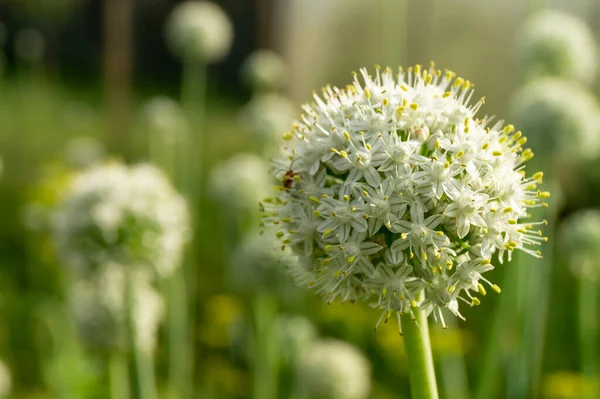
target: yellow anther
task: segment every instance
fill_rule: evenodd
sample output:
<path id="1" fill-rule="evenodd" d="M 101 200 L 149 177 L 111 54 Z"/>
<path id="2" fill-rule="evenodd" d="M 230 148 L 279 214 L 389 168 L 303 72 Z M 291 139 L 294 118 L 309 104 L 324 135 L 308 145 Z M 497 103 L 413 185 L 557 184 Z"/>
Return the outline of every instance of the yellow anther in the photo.
<path id="1" fill-rule="evenodd" d="M 449 288 L 448 286 L 448 291 L 449 293 L 453 293 L 456 289 L 457 288 L 453 285 L 452 284 Z"/>
<path id="2" fill-rule="evenodd" d="M 372 146 L 368 143 L 366 143 L 365 148 L 370 151 L 372 148 Z"/>
<path id="3" fill-rule="evenodd" d="M 472 300 L 471 306 L 478 306 L 482 303 L 480 301 L 477 297 L 473 297 Z"/>
<path id="4" fill-rule="evenodd" d="M 353 263 L 356 259 L 356 257 L 354 256 L 350 256 L 352 257 L 348 257 L 347 262 L 349 263 Z"/>
<path id="5" fill-rule="evenodd" d="M 407 92 L 408 91 L 408 87 L 405 85 L 401 85 L 400 87 L 403 91 Z"/>
<path id="6" fill-rule="evenodd" d="M 480 264 L 485 266 L 486 265 L 490 264 L 492 262 L 488 259 L 484 259 L 480 261 Z"/>
<path id="7" fill-rule="evenodd" d="M 358 132 L 359 135 L 363 135 L 366 133 L 363 131 Z"/>
<path id="8" fill-rule="evenodd" d="M 315 196 L 311 196 L 309 197 L 313 202 L 317 203 L 321 202 L 318 200 L 320 199 Z"/>
<path id="9" fill-rule="evenodd" d="M 322 193 L 321 198 L 326 199 L 324 198 L 328 198 L 328 194 L 323 194 Z"/>
<path id="10" fill-rule="evenodd" d="M 289 217 L 285 217 L 281 219 L 283 222 L 287 223 L 291 222 L 291 218 Z"/>
<path id="11" fill-rule="evenodd" d="M 425 84 L 431 84 L 431 83 L 433 79 L 432 75 L 427 75 L 424 80 L 425 82 Z"/>
<path id="12" fill-rule="evenodd" d="M 347 152 L 343 150 L 341 152 L 340 150 L 340 154 L 343 158 L 347 158 L 348 156 Z"/>
<path id="13" fill-rule="evenodd" d="M 350 136 L 348 132 L 349 131 L 344 131 L 343 134 L 346 139 L 346 140 L 350 140 Z"/>
<path id="14" fill-rule="evenodd" d="M 332 230 L 331 229 L 327 229 L 323 234 L 324 238 L 325 237 L 329 236 L 332 232 Z"/>
<path id="15" fill-rule="evenodd" d="M 480 294 L 485 296 L 487 293 L 484 287 L 481 283 L 478 283 L 478 290 Z"/>
<path id="16" fill-rule="evenodd" d="M 508 213 L 513 211 L 513 208 L 511 207 L 506 207 L 508 208 L 504 208 L 503 211 L 504 213 Z"/>
<path id="17" fill-rule="evenodd" d="M 450 270 L 451 270 L 453 266 L 453 262 L 451 261 L 447 261 L 446 264 L 447 269 Z"/>
<path id="18" fill-rule="evenodd" d="M 282 136 L 284 140 L 290 140 L 294 137 L 293 136 L 292 132 L 288 131 L 284 133 L 283 132 Z"/>
<path id="19" fill-rule="evenodd" d="M 382 294 L 383 296 L 387 295 L 388 290 L 386 289 L 388 288 L 383 288 L 382 290 Z"/>
<path id="20" fill-rule="evenodd" d="M 415 300 L 410 300 L 410 306 L 414 308 L 418 307 L 417 306 L 417 304 Z"/>
<path id="21" fill-rule="evenodd" d="M 436 235 L 440 236 L 444 236 L 444 233 L 441 231 L 436 231 Z"/>
<path id="22" fill-rule="evenodd" d="M 421 66 L 420 64 L 416 64 L 414 68 L 414 74 L 416 75 L 420 75 L 421 71 Z"/>
<path id="23" fill-rule="evenodd" d="M 482 147 L 482 150 L 487 150 L 488 146 L 489 148 L 489 143 L 485 143 Z"/>
<path id="24" fill-rule="evenodd" d="M 384 98 L 383 101 L 383 105 L 386 106 L 389 104 L 389 100 L 386 98 Z"/>
<path id="25" fill-rule="evenodd" d="M 308 286 L 310 287 L 314 286 L 315 282 L 315 281 L 312 280 L 308 282 Z"/>
<path id="26" fill-rule="evenodd" d="M 509 134 L 515 131 L 514 125 L 510 124 L 506 126 L 505 125 L 504 130 L 503 128 L 505 134 Z"/>
<path id="27" fill-rule="evenodd" d="M 456 154 L 456 158 L 458 159 L 464 156 L 464 152 L 465 151 L 461 150 Z"/>
<path id="28" fill-rule="evenodd" d="M 427 261 L 428 258 L 426 253 L 424 252 L 422 252 L 421 256 L 424 261 Z"/>
<path id="29" fill-rule="evenodd" d="M 516 225 L 517 224 L 517 220 L 513 219 L 509 219 L 508 222 L 508 224 L 512 225 Z"/>
<path id="30" fill-rule="evenodd" d="M 407 234 L 406 233 L 402 233 L 401 235 L 401 239 L 403 239 L 403 240 L 407 238 Z"/>
<path id="31" fill-rule="evenodd" d="M 347 195 L 344 195 L 343 198 L 345 201 L 349 201 L 350 199 L 351 198 Z"/>
<path id="32" fill-rule="evenodd" d="M 525 144 L 527 142 L 527 138 L 525 137 L 522 138 L 517 141 L 517 145 L 521 146 Z"/>
<path id="33" fill-rule="evenodd" d="M 279 231 L 275 233 L 276 237 L 280 238 L 284 236 L 285 233 L 283 231 Z"/>
<path id="34" fill-rule="evenodd" d="M 498 293 L 501 293 L 501 289 L 498 285 L 494 284 L 493 286 L 492 284 L 492 288 L 496 293 L 500 294 Z"/>
<path id="35" fill-rule="evenodd" d="M 531 177 L 535 180 L 540 184 L 542 183 L 543 177 L 543 172 L 537 172 Z"/>
<path id="36" fill-rule="evenodd" d="M 538 198 L 549 198 L 550 196 L 550 192 L 546 191 L 542 192 L 543 191 L 538 190 L 537 195 Z"/>
<path id="37" fill-rule="evenodd" d="M 418 108 L 418 104 L 416 103 L 411 103 L 410 106 L 411 109 L 416 111 Z"/>
<path id="38" fill-rule="evenodd" d="M 503 135 L 503 137 L 502 135 L 498 141 L 500 143 L 502 143 L 508 139 L 508 136 Z"/>
<path id="39" fill-rule="evenodd" d="M 448 91 L 446 92 L 442 95 L 443 98 L 447 98 L 447 97 L 451 96 L 451 92 Z"/>
<path id="40" fill-rule="evenodd" d="M 502 152 L 500 151 L 494 151 L 493 150 L 492 155 L 497 156 L 502 156 Z"/>
<path id="41" fill-rule="evenodd" d="M 315 210 L 313 212 L 314 216 L 319 217 L 321 216 L 321 213 L 319 211 Z"/>
<path id="42" fill-rule="evenodd" d="M 521 138 L 522 134 L 522 132 L 521 131 L 517 131 L 513 136 L 514 141 L 515 140 L 519 140 Z"/>
<path id="43" fill-rule="evenodd" d="M 365 190 L 363 190 L 363 195 L 367 196 L 368 197 L 369 197 L 369 193 Z"/>
<path id="44" fill-rule="evenodd" d="M 370 89 L 364 89 L 364 93 L 366 98 L 369 99 L 371 98 L 371 94 L 369 90 Z"/>
<path id="45" fill-rule="evenodd" d="M 444 167 L 446 169 L 448 169 L 450 165 L 449 162 L 445 162 Z"/>

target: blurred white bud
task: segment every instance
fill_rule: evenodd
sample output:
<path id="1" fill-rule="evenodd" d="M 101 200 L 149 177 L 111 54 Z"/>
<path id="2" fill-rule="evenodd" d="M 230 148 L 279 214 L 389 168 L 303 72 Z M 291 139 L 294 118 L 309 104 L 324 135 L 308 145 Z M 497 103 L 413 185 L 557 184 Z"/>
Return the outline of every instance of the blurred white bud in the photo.
<path id="1" fill-rule="evenodd" d="M 242 65 L 241 74 L 242 80 L 252 89 L 258 91 L 269 91 L 281 88 L 284 84 L 287 73 L 287 65 L 281 56 L 272 50 L 257 50 L 246 58 Z"/>
<path id="2" fill-rule="evenodd" d="M 8 398 L 12 391 L 12 379 L 10 371 L 8 367 L 0 360 L 0 399 Z"/>
<path id="3" fill-rule="evenodd" d="M 281 136 L 285 131 L 289 129 L 296 113 L 296 108 L 290 100 L 283 96 L 272 93 L 270 94 L 260 94 L 255 96 L 240 112 L 240 122 L 244 129 L 252 135 L 252 142 L 270 148 L 278 143 Z"/>
<path id="4" fill-rule="evenodd" d="M 156 135 L 162 140 L 173 143 L 186 133 L 189 129 L 185 116 L 178 102 L 166 96 L 158 96 L 149 100 L 143 107 L 143 119 L 147 126 L 149 134 Z"/>
<path id="5" fill-rule="evenodd" d="M 207 62 L 215 62 L 224 58 L 229 52 L 233 39 L 233 27 L 227 15 L 217 4 L 207 1 L 187 1 L 181 3 L 174 8 L 168 18 L 166 25 L 166 40 L 173 53 L 182 59 L 192 59 Z"/>
<path id="6" fill-rule="evenodd" d="M 585 83 L 591 83 L 596 75 L 598 64 L 598 54 L 593 34 L 582 19 L 561 11 L 549 9 L 536 13 L 525 22 L 522 35 L 519 39 L 521 56 L 528 72 L 534 76 L 554 76 L 572 79 Z"/>
<path id="7" fill-rule="evenodd" d="M 72 138 L 68 141 L 65 150 L 65 155 L 68 162 L 72 165 L 78 168 L 84 168 L 100 162 L 104 159 L 106 152 L 104 144 L 97 139 L 92 137 L 82 136 Z"/>
<path id="8" fill-rule="evenodd" d="M 190 235 L 189 219 L 186 201 L 174 189 L 161 171 L 150 165 L 144 164 L 131 167 L 116 163 L 94 166 L 76 175 L 56 209 L 53 219 L 53 233 L 59 259 L 80 274 L 86 274 L 105 264 L 115 263 L 127 266 L 142 265 L 150 269 L 159 277 L 168 277 L 180 264 L 183 248 Z"/>
<path id="9" fill-rule="evenodd" d="M 18 32 L 15 41 L 15 52 L 19 59 L 31 64 L 37 64 L 41 62 L 44 56 L 45 50 L 45 40 L 43 35 L 35 29 L 27 28 Z"/>
<path id="10" fill-rule="evenodd" d="M 370 376 L 371 368 L 369 361 L 358 349 L 348 343 L 331 339 L 325 339 L 313 344 L 306 349 L 297 363 L 296 372 L 295 388 L 300 396 L 310 399 L 366 399 L 370 393 L 371 380 Z"/>
<path id="11" fill-rule="evenodd" d="M 269 166 L 259 157 L 253 154 L 238 154 L 227 160 L 221 162 L 212 169 L 210 179 L 210 190 L 213 197 L 218 205 L 227 212 L 231 212 L 235 216 L 247 215 L 256 213 L 259 201 L 263 199 L 270 191 Z"/>
<path id="12" fill-rule="evenodd" d="M 586 209 L 573 214 L 566 218 L 560 225 L 558 239 L 558 244 L 561 249 L 560 253 L 564 256 L 572 272 L 576 277 L 596 281 L 600 278 L 600 264 L 598 261 L 600 258 L 600 210 L 596 209 Z"/>
<path id="13" fill-rule="evenodd" d="M 290 364 L 294 363 L 307 348 L 317 339 L 318 335 L 315 325 L 307 318 L 300 316 L 280 315 L 276 321 L 275 326 L 276 331 L 283 353 L 285 361 Z"/>
<path id="14" fill-rule="evenodd" d="M 558 156 L 564 159 L 569 158 L 577 160 L 595 158 L 600 152 L 600 109 L 594 96 L 579 85 L 554 78 L 536 80 L 525 86 L 518 92 L 511 103 L 516 126 L 528 135 L 530 147 L 535 151 L 540 151 L 546 156 Z"/>

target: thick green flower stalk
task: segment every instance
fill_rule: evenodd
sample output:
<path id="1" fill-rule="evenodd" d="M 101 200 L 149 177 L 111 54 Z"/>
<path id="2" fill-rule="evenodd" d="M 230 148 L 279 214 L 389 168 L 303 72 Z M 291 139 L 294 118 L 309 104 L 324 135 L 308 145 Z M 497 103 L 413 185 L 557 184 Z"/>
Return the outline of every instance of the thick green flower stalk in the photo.
<path id="1" fill-rule="evenodd" d="M 449 71 L 443 72 L 434 68 L 423 69 L 419 65 L 406 71 L 376 68 L 374 77 L 365 69 L 355 76 L 354 82 L 342 89 L 329 86 L 323 89 L 323 97 L 314 96 L 314 103 L 305 105 L 303 114 L 283 136 L 280 153 L 273 161 L 273 172 L 279 183 L 277 194 L 263 201 L 263 225 L 273 227 L 284 248 L 289 246 L 301 260 L 289 267 L 296 280 L 313 288 L 327 301 L 366 301 L 382 312 L 377 325 L 395 315 L 400 325 L 405 326 L 407 317 L 425 322 L 429 314 L 445 326 L 442 308 L 461 318 L 459 303 L 476 306 L 489 289 L 500 293 L 500 288 L 482 275 L 495 267 L 492 259 L 495 255 L 500 263 L 510 259 L 515 249 L 541 258 L 537 248 L 544 240 L 537 227 L 545 222 L 527 220 L 530 209 L 544 205 L 542 200 L 550 195 L 538 189 L 542 172 L 527 176 L 524 164 L 533 157 L 532 150 L 523 147 L 527 140 L 514 127 L 476 116 L 485 99 L 472 103 L 473 84 Z M 418 397 L 437 397 L 431 364 L 426 325 L 407 331 L 407 345 L 422 346 L 414 363 L 413 396 Z"/>
<path id="2" fill-rule="evenodd" d="M 592 31 L 588 28 L 583 20 L 562 11 L 547 9 L 534 14 L 524 23 L 522 34 L 519 41 L 521 58 L 530 79 L 543 76 L 552 76 L 564 78 L 588 84 L 594 81 L 598 68 L 598 52 Z"/>

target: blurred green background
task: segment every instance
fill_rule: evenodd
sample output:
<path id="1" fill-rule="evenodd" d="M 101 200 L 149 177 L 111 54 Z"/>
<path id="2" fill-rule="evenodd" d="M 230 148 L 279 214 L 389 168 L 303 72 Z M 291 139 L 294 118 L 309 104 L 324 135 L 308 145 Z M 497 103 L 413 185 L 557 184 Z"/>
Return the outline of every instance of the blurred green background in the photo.
<path id="1" fill-rule="evenodd" d="M 188 174 L 198 183 L 192 200 L 195 234 L 186 265 L 188 291 L 195 294 L 178 310 L 188 316 L 183 353 L 191 361 L 179 388 L 173 386 L 172 352 L 166 320 L 161 326 L 155 355 L 157 392 L 159 398 L 303 398 L 297 385 L 314 382 L 302 381 L 297 351 L 326 336 L 347 341 L 370 360 L 370 398 L 408 398 L 410 393 L 402 340 L 395 325 L 386 325 L 373 333 L 379 313 L 362 304 L 323 304 L 312 291 L 279 282 L 274 276 L 248 277 L 265 271 L 241 270 L 253 255 L 237 255 L 238 249 L 255 230 L 256 194 L 221 186 L 215 179 L 239 186 L 244 162 L 217 175 L 219 163 L 239 153 L 251 153 L 266 160 L 272 139 L 279 136 L 301 112 L 299 105 L 325 84 L 345 85 L 351 78 L 350 72 L 364 66 L 426 64 L 433 59 L 438 67 L 451 69 L 475 83 L 476 95 L 487 97 L 483 113 L 496 115 L 523 130 L 536 154 L 536 164 L 548 171 L 553 194 L 546 233 L 551 238 L 543 261 L 523 256 L 489 273 L 491 281 L 502 283 L 502 295 L 489 295 L 481 306 L 464 311 L 467 321 L 454 321 L 448 330 L 433 326 L 432 339 L 440 389 L 444 398 L 589 398 L 599 380 L 598 311 L 597 279 L 572 273 L 561 237 L 553 238 L 563 220 L 581 209 L 600 207 L 600 152 L 586 157 L 560 153 L 563 145 L 543 146 L 550 129 L 525 119 L 521 128 L 515 108 L 522 87 L 538 79 L 538 71 L 528 67 L 528 53 L 537 49 L 525 46 L 526 20 L 549 6 L 575 16 L 600 43 L 600 1 L 589 0 L 216 0 L 233 25 L 233 42 L 227 55 L 206 68 L 206 96 L 192 93 L 186 106 L 185 91 L 203 90 L 183 72 L 189 67 L 171 53 L 165 39 L 165 24 L 176 0 L 0 0 L 0 156 L 3 164 L 0 180 L 0 359 L 10 371 L 12 383 L 6 398 L 109 398 L 105 354 L 86 349 L 79 338 L 66 299 L 69 280 L 55 254 L 44 216 L 60 198 L 70 174 L 102 157 L 133 163 L 151 161 L 168 170 L 164 137 L 153 141 L 153 135 L 176 135 L 181 122 L 202 139 L 191 143 Z M 257 69 L 276 68 L 263 87 L 243 72 L 246 58 L 259 49 L 270 49 L 281 56 L 281 65 L 264 64 Z M 592 97 L 600 95 L 600 80 L 588 71 L 583 79 L 551 70 L 547 73 L 581 86 Z M 590 135 L 600 137 L 600 111 L 582 113 L 595 129 Z M 244 204 L 227 204 L 225 198 L 236 194 Z M 593 47 L 581 50 L 597 64 Z M 192 110 L 204 101 L 206 112 Z M 570 137 L 568 126 L 556 133 Z M 591 262 L 600 272 L 600 257 Z M 143 397 L 134 386 L 131 397 Z M 286 288 L 272 290 L 274 283 Z"/>

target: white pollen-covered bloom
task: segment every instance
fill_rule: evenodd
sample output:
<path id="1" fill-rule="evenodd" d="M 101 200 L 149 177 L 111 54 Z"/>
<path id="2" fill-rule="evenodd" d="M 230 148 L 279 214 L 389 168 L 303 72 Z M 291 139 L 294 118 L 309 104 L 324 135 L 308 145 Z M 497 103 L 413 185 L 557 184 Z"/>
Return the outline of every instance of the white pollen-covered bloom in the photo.
<path id="1" fill-rule="evenodd" d="M 12 390 L 12 378 L 11 373 L 8 367 L 0 360 L 0 399 L 9 398 L 11 394 Z"/>
<path id="2" fill-rule="evenodd" d="M 571 79 L 584 83 L 590 83 L 594 80 L 598 66 L 598 52 L 592 31 L 586 26 L 585 22 L 577 17 L 558 10 L 547 9 L 536 13 L 525 22 L 522 34 L 519 39 L 521 57 L 527 70 L 533 77 L 546 76 L 553 76 Z"/>
<path id="3" fill-rule="evenodd" d="M 215 62 L 224 58 L 229 52 L 233 39 L 233 27 L 227 15 L 217 4 L 209 1 L 185 1 L 176 6 L 171 12 L 166 23 L 166 37 L 167 43 L 174 54 L 183 59 L 191 59 L 206 62 Z"/>
<path id="4" fill-rule="evenodd" d="M 76 175 L 58 206 L 53 219 L 53 233 L 59 259 L 80 275 L 84 275 L 105 264 L 136 265 L 145 266 L 158 277 L 169 277 L 180 264 L 183 248 L 190 235 L 188 209 L 184 198 L 175 191 L 161 171 L 150 165 L 145 164 L 129 167 L 118 162 L 94 166 Z"/>
<path id="5" fill-rule="evenodd" d="M 569 216 L 560 225 L 558 242 L 561 249 L 561 253 L 564 257 L 574 275 L 580 278 L 594 281 L 598 281 L 600 277 L 600 264 L 598 261 L 600 257 L 600 210 L 596 209 L 588 209 L 580 211 Z"/>
<path id="6" fill-rule="evenodd" d="M 257 50 L 246 58 L 242 65 L 241 72 L 241 77 L 246 84 L 254 90 L 259 91 L 268 91 L 278 89 L 283 85 L 288 68 L 285 62 L 279 54 L 271 50 Z"/>
<path id="7" fill-rule="evenodd" d="M 278 143 L 280 133 L 288 128 L 290 120 L 295 117 L 296 108 L 290 100 L 283 96 L 278 94 L 271 93 L 257 95 L 240 111 L 240 123 L 246 131 L 252 135 L 252 142 L 264 147 L 269 148 Z"/>
<path id="8" fill-rule="evenodd" d="M 364 69 L 347 88 L 325 87 L 322 98 L 315 94 L 313 104 L 304 106 L 304 114 L 283 137 L 279 155 L 273 161 L 273 172 L 280 183 L 277 194 L 264 200 L 262 216 L 263 225 L 274 228 L 283 245 L 291 247 L 301 260 L 290 267 L 295 281 L 312 287 L 328 301 L 366 301 L 382 311 L 380 322 L 394 314 L 410 313 L 412 306 L 418 305 L 444 324 L 441 309 L 445 307 L 461 318 L 457 303 L 480 304 L 476 294 L 486 295 L 484 283 L 499 293 L 500 288 L 482 276 L 492 268 L 493 255 L 501 262 L 518 249 L 537 257 L 542 255 L 534 248 L 544 240 L 536 226 L 545 223 L 526 221 L 529 208 L 545 205 L 539 201 L 550 194 L 537 189 L 543 173 L 526 176 L 524 163 L 533 157 L 531 150 L 522 148 L 526 141 L 521 132 L 486 117 L 479 119 L 476 115 L 484 100 L 470 105 L 473 85 L 450 71 L 442 72 L 433 67 L 426 69 L 418 66 L 397 72 L 377 67 L 373 77 Z M 417 304 L 415 295 L 425 289 L 425 301 Z"/>
<path id="9" fill-rule="evenodd" d="M 256 155 L 248 153 L 242 153 L 236 155 L 229 159 L 221 162 L 215 166 L 211 172 L 210 179 L 210 191 L 212 196 L 223 209 L 236 215 L 246 215 L 255 212 L 259 202 L 269 193 L 271 185 L 268 176 L 268 172 L 269 166 L 265 161 Z"/>
<path id="10" fill-rule="evenodd" d="M 526 132 L 531 140 L 530 144 L 535 151 L 543 151 L 545 156 L 578 159 L 591 159 L 597 157 L 600 153 L 600 109 L 598 102 L 592 94 L 580 86 L 561 79 L 551 78 L 547 78 L 533 81 L 525 86 L 516 94 L 512 104 L 512 113 L 518 126 Z"/>
<path id="11" fill-rule="evenodd" d="M 371 384 L 371 366 L 367 358 L 355 347 L 347 343 L 332 339 L 323 339 L 312 344 L 304 350 L 297 362 L 295 376 L 295 389 L 299 396 L 308 399 L 366 399 L 369 395 Z"/>

